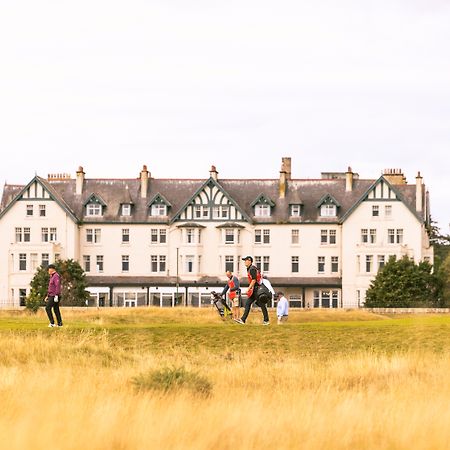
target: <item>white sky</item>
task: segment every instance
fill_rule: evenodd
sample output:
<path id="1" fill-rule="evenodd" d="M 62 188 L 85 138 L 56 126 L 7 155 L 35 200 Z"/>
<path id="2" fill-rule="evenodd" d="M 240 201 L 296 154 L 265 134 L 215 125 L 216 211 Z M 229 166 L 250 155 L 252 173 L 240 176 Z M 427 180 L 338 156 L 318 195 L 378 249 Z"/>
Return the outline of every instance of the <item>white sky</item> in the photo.
<path id="1" fill-rule="evenodd" d="M 144 163 L 155 177 L 207 178 L 211 164 L 216 164 L 221 178 L 278 178 L 282 156 L 292 156 L 293 178 L 318 178 L 321 171 L 345 171 L 349 165 L 364 178 L 377 178 L 384 168 L 402 168 L 411 184 L 420 169 L 431 196 L 432 215 L 446 233 L 450 219 L 449 183 L 450 103 L 450 2 L 446 0 L 307 0 L 159 0 L 77 0 L 0 0 L 0 148 L 3 156 L 0 171 L 0 182 L 27 184 L 36 173 L 45 177 L 49 173 L 74 172 L 82 164 L 88 178 L 137 177 Z"/>

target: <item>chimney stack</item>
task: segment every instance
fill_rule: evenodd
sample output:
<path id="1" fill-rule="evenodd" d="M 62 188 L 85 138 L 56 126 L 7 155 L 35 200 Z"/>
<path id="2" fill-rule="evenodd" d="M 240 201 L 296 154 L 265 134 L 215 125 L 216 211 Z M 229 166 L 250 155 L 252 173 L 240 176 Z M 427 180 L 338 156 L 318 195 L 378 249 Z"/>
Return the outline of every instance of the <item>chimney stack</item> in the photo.
<path id="1" fill-rule="evenodd" d="M 398 168 L 399 169 L 385 169 L 383 173 L 384 178 L 388 180 L 391 184 L 398 185 L 403 185 L 407 184 L 406 178 L 403 173 L 402 169 Z"/>
<path id="2" fill-rule="evenodd" d="M 290 180 L 292 179 L 291 168 L 291 157 L 282 157 L 282 164 L 281 171 L 284 171 L 286 174 L 286 180 Z"/>
<path id="3" fill-rule="evenodd" d="M 353 175 L 354 175 L 351 167 L 349 166 L 347 171 L 345 175 L 346 183 L 345 188 L 346 192 L 351 192 L 353 188 Z"/>
<path id="4" fill-rule="evenodd" d="M 287 186 L 287 181 L 288 175 L 287 175 L 285 159 L 286 158 L 282 158 L 282 162 L 281 167 L 279 181 L 279 197 L 280 199 L 285 198 L 286 194 Z"/>
<path id="5" fill-rule="evenodd" d="M 218 172 L 215 166 L 213 165 L 212 164 L 210 171 L 210 177 L 213 178 L 216 182 L 218 179 Z"/>
<path id="6" fill-rule="evenodd" d="M 422 181 L 423 179 L 419 171 L 416 177 L 416 211 L 418 212 L 422 212 L 423 208 L 423 185 Z"/>
<path id="7" fill-rule="evenodd" d="M 149 173 L 146 165 L 143 165 L 143 167 L 140 173 L 141 189 L 141 198 L 145 199 L 147 196 L 148 187 Z"/>
<path id="8" fill-rule="evenodd" d="M 84 180 L 85 178 L 85 174 L 82 166 L 79 166 L 78 170 L 76 173 L 76 195 L 81 195 L 83 191 Z"/>

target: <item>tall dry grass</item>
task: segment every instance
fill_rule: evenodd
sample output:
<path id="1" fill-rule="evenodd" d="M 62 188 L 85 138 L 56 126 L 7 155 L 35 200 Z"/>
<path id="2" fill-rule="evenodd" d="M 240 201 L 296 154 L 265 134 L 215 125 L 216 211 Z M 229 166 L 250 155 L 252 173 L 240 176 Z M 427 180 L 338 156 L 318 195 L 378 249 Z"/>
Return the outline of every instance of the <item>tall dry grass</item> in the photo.
<path id="1" fill-rule="evenodd" d="M 366 352 L 326 359 L 312 356 L 301 359 L 265 351 L 212 353 L 206 350 L 190 354 L 173 348 L 165 354 L 140 350 L 126 351 L 112 344 L 106 333 L 83 332 L 74 334 L 59 329 L 60 333 L 0 333 L 0 448 L 9 450 L 24 449 L 275 449 L 446 449 L 450 447 L 450 385 L 448 381 L 450 362 L 448 355 L 415 352 L 393 355 Z M 163 391 L 136 389 L 133 379 L 163 368 L 181 368 L 190 373 L 206 377 L 212 384 L 211 396 L 198 395 L 189 389 Z"/>

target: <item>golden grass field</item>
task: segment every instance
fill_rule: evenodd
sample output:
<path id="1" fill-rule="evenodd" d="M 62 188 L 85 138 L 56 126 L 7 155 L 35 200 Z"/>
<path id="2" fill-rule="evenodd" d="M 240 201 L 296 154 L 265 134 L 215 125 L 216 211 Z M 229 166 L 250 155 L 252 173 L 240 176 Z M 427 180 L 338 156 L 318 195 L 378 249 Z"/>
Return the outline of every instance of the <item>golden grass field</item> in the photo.
<path id="1" fill-rule="evenodd" d="M 293 311 L 286 326 L 261 327 L 259 312 L 251 312 L 251 324 L 243 326 L 222 322 L 211 309 L 151 309 L 63 311 L 64 329 L 48 329 L 42 310 L 36 317 L 23 312 L 0 312 L 0 449 L 362 449 L 450 449 L 450 317 L 442 315 L 387 317 L 360 311 Z M 135 381 L 165 369 L 184 373 L 186 383 L 176 386 L 167 378 L 166 391 Z M 197 389 L 193 380 L 204 380 L 208 389 Z"/>

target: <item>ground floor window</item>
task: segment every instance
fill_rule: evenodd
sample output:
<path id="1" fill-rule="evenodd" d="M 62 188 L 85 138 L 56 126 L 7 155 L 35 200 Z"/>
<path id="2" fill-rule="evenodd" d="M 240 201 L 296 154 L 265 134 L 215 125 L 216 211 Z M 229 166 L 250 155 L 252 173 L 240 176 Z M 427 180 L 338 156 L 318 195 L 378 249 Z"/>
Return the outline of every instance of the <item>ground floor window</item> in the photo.
<path id="1" fill-rule="evenodd" d="M 340 301 L 339 292 L 338 290 L 315 290 L 313 296 L 313 302 L 314 308 L 334 308 L 343 307 Z"/>
<path id="2" fill-rule="evenodd" d="M 204 307 L 211 306 L 211 294 L 209 293 L 192 293 L 188 295 L 188 306 L 197 307 Z"/>
<path id="3" fill-rule="evenodd" d="M 292 308 L 301 308 L 304 306 L 303 303 L 303 299 L 301 295 L 290 295 L 289 298 L 289 306 Z"/>
<path id="4" fill-rule="evenodd" d="M 180 292 L 177 294 L 176 292 L 172 293 L 167 293 L 158 292 L 150 294 L 150 300 L 149 304 L 152 306 L 161 307 L 165 307 L 184 306 L 184 294 Z"/>
<path id="5" fill-rule="evenodd" d="M 27 290 L 25 289 L 19 289 L 19 292 L 20 306 L 26 306 L 26 302 Z"/>
<path id="6" fill-rule="evenodd" d="M 113 306 L 124 307 L 128 307 L 147 306 L 147 296 L 145 292 L 135 292 L 129 291 L 131 292 L 119 292 L 113 294 Z"/>

